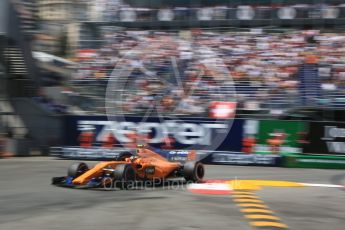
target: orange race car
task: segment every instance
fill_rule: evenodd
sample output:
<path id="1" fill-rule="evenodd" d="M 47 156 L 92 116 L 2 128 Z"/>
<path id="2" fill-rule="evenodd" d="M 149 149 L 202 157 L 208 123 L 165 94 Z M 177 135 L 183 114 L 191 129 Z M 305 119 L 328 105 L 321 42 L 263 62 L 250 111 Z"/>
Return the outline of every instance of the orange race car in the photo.
<path id="1" fill-rule="evenodd" d="M 127 189 L 136 182 L 141 181 L 161 181 L 168 178 L 185 178 L 186 181 L 201 182 L 204 176 L 204 167 L 202 163 L 194 160 L 188 160 L 185 163 L 168 161 L 168 160 L 154 151 L 140 144 L 137 148 L 136 154 L 126 153 L 122 154 L 122 159 L 115 161 L 100 162 L 93 167 L 89 169 L 86 163 L 75 163 L 70 166 L 66 177 L 54 177 L 52 180 L 52 184 L 60 186 L 71 187 L 106 188 L 115 187 L 123 189 Z M 188 152 L 192 159 L 195 157 L 195 152 L 193 151 Z"/>

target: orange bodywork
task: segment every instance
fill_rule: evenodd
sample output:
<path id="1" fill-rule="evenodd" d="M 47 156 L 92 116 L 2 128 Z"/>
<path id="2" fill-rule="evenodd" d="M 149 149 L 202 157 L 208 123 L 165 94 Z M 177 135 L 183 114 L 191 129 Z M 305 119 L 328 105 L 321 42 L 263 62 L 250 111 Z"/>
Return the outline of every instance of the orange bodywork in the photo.
<path id="1" fill-rule="evenodd" d="M 131 164 L 136 173 L 137 177 L 144 179 L 151 179 L 149 180 L 158 179 L 162 179 L 167 177 L 175 170 L 181 167 L 183 165 L 178 162 L 171 162 L 166 159 L 158 154 L 146 148 L 141 148 L 143 149 L 138 149 L 137 157 L 132 161 L 129 157 L 124 161 L 117 161 L 101 162 L 97 164 L 92 168 L 73 180 L 73 184 L 83 185 L 87 183 L 93 178 L 101 176 L 105 170 L 110 169 L 108 170 L 116 169 L 117 165 L 122 164 Z M 145 172 L 145 169 L 149 167 L 154 168 L 154 172 L 149 174 Z"/>

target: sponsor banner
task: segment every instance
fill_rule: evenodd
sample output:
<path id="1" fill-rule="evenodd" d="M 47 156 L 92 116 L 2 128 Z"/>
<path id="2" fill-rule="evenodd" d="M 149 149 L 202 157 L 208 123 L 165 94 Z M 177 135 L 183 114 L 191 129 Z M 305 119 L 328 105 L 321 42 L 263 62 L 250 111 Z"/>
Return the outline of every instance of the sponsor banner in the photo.
<path id="1" fill-rule="evenodd" d="M 151 148 L 154 152 L 159 154 L 170 161 L 180 162 L 193 161 L 195 160 L 198 161 L 206 157 L 208 153 L 208 152 L 199 151 L 199 152 L 192 150 L 193 151 L 179 150 L 164 150 L 155 148 Z"/>
<path id="2" fill-rule="evenodd" d="M 243 120 L 234 120 L 230 123 L 219 120 L 206 118 L 180 118 L 176 120 L 171 119 L 162 121 L 162 118 L 154 117 L 147 118 L 143 123 L 142 117 L 127 117 L 121 120 L 108 120 L 106 116 L 66 116 L 65 141 L 65 146 L 100 146 L 109 139 L 109 135 L 111 135 L 115 146 L 126 148 L 135 148 L 135 142 L 142 141 L 155 148 L 168 149 L 185 149 L 189 148 L 197 150 L 241 151 L 242 146 Z M 221 136 L 225 140 L 219 144 L 216 149 L 212 149 L 215 142 L 214 137 Z"/>
<path id="3" fill-rule="evenodd" d="M 242 151 L 247 153 L 268 154 L 275 154 L 298 153 L 302 153 L 302 149 L 306 133 L 307 123 L 300 121 L 267 120 L 246 120 L 244 126 L 244 130 L 243 147 Z"/>
<path id="4" fill-rule="evenodd" d="M 176 150 L 176 151 L 174 150 L 172 151 L 168 151 L 166 156 L 165 154 L 165 156 L 168 160 L 173 161 L 183 162 L 187 161 L 188 157 L 190 153 L 189 151 L 185 151 L 181 150 L 181 151 Z M 158 151 L 155 152 L 159 153 Z"/>
<path id="5" fill-rule="evenodd" d="M 329 122 L 311 122 L 310 124 L 309 131 L 307 135 L 307 139 L 308 143 L 305 145 L 304 152 L 305 153 L 337 155 L 345 155 L 345 123 Z"/>
<path id="6" fill-rule="evenodd" d="M 215 164 L 234 165 L 250 165 L 271 166 L 279 166 L 281 157 L 276 155 L 271 155 L 249 154 L 243 154 L 233 153 L 235 154 L 222 152 L 216 153 L 218 152 L 214 152 L 206 157 L 203 161 L 203 163 Z"/>

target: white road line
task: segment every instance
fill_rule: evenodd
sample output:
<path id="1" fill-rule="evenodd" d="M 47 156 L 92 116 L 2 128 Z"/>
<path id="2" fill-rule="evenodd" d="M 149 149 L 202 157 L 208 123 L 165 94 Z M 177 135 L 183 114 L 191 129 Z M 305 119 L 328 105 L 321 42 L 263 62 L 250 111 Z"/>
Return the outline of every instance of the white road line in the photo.
<path id="1" fill-rule="evenodd" d="M 300 183 L 306 186 L 313 187 L 322 187 L 337 188 L 344 188 L 345 186 L 345 185 L 340 185 L 326 184 L 322 184 L 306 183 Z"/>

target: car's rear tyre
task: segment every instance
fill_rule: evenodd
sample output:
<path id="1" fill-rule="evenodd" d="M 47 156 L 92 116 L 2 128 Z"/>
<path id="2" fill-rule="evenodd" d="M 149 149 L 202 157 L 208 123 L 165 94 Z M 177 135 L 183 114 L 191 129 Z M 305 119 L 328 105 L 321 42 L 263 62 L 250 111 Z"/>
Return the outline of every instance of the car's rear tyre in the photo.
<path id="1" fill-rule="evenodd" d="M 202 180 L 204 176 L 205 170 L 203 164 L 200 162 L 192 161 L 190 161 L 185 163 L 183 168 L 184 178 L 185 178 L 187 182 L 202 182 Z"/>
<path id="2" fill-rule="evenodd" d="M 87 171 L 89 170 L 89 169 L 86 163 L 80 162 L 76 162 L 78 163 L 73 163 L 68 169 L 68 174 L 67 172 L 68 177 L 72 177 L 75 178 L 81 175 Z"/>
<path id="3" fill-rule="evenodd" d="M 113 181 L 114 187 L 122 189 L 129 189 L 134 187 L 136 179 L 136 173 L 132 166 L 129 164 L 118 164 L 113 172 Z"/>

